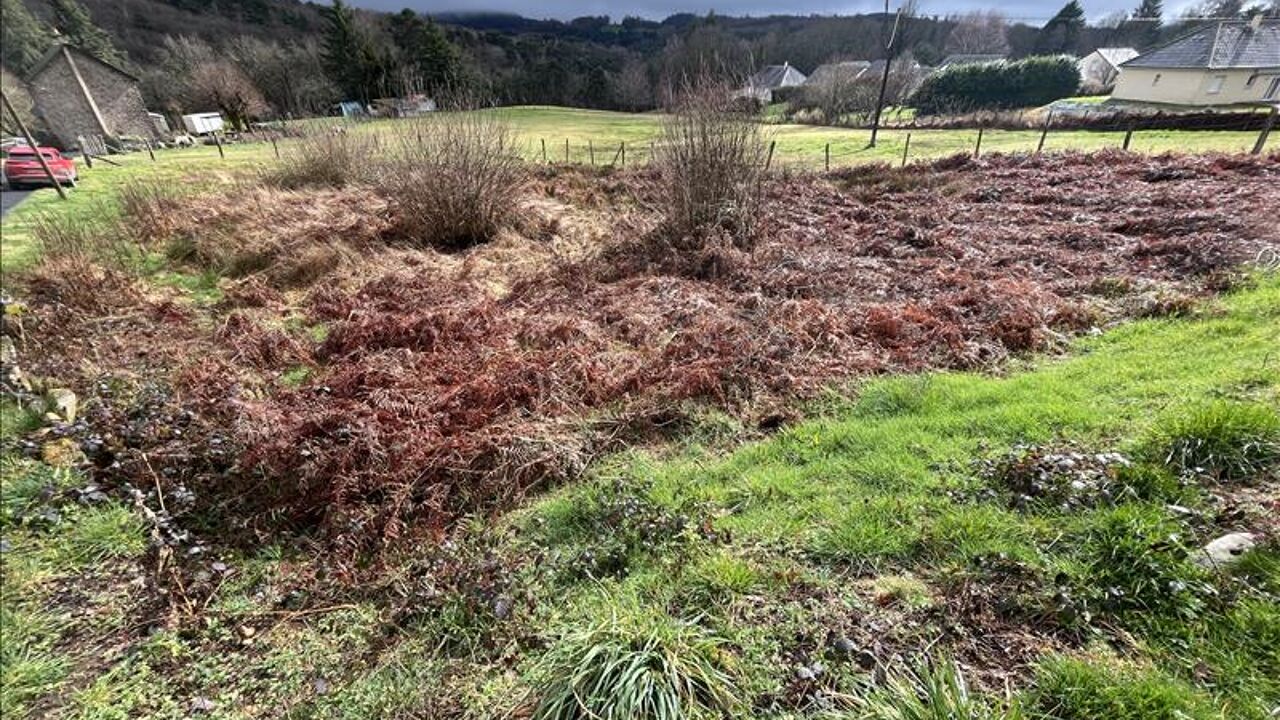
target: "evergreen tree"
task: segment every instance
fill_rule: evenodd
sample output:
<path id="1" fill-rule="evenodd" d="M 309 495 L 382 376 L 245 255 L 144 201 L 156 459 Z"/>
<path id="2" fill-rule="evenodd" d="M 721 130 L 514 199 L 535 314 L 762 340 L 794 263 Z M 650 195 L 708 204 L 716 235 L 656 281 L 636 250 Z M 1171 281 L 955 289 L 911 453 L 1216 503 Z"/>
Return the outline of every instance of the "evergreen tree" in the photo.
<path id="1" fill-rule="evenodd" d="M 1162 23 L 1163 7 L 1163 0 L 1142 0 L 1132 15 L 1131 30 L 1129 34 L 1136 45 L 1141 46 L 1149 46 L 1154 44 L 1159 38 Z"/>
<path id="2" fill-rule="evenodd" d="M 430 18 L 425 19 L 414 11 L 406 8 L 390 19 L 391 36 L 421 84 L 421 89 L 431 93 L 437 93 L 450 89 L 457 84 L 459 73 L 459 57 L 456 49 L 439 26 Z"/>
<path id="3" fill-rule="evenodd" d="M 383 65 L 367 35 L 357 24 L 354 12 L 343 0 L 334 0 L 332 6 L 322 9 L 326 22 L 322 50 L 322 57 L 326 71 L 332 81 L 344 94 L 344 99 L 357 99 L 367 103 L 376 93 Z"/>
<path id="4" fill-rule="evenodd" d="M 1037 53 L 1046 54 L 1073 53 L 1078 46 L 1079 36 L 1085 25 L 1084 11 L 1078 0 L 1070 0 L 1039 32 L 1036 44 Z"/>
<path id="5" fill-rule="evenodd" d="M 48 48 L 50 43 L 49 33 L 27 9 L 20 0 L 1 0 L 0 11 L 4 20 L 0 25 L 0 65 L 19 75 L 25 75 Z"/>
<path id="6" fill-rule="evenodd" d="M 1158 26 L 1163 13 L 1163 4 L 1162 0 L 1141 0 L 1140 4 L 1131 16 L 1136 19 L 1156 20 L 1152 24 Z"/>
<path id="7" fill-rule="evenodd" d="M 53 27 L 73 45 L 101 60 L 118 65 L 124 65 L 126 61 L 124 54 L 116 48 L 108 33 L 94 24 L 87 9 L 76 0 L 50 0 L 53 16 Z M 6 5 L 6 24 L 8 19 Z"/>

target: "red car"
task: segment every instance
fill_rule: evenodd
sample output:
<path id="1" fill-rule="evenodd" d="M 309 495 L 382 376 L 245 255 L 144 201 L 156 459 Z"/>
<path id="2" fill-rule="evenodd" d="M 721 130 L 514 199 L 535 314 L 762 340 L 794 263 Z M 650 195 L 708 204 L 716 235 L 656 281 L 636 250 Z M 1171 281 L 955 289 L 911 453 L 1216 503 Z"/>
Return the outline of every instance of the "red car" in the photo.
<path id="1" fill-rule="evenodd" d="M 30 146 L 19 145 L 9 148 L 3 170 L 5 178 L 11 188 L 17 189 L 29 185 L 50 183 L 34 151 Z M 74 160 L 64 156 L 55 148 L 40 146 L 39 151 L 45 159 L 55 177 L 61 184 L 74 186 L 77 176 Z"/>

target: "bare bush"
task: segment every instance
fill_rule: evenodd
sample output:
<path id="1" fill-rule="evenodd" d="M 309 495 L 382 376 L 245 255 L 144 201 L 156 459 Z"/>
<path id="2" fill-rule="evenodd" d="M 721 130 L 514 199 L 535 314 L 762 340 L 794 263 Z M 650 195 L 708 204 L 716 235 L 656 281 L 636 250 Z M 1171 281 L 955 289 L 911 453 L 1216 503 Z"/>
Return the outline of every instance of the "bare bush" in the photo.
<path id="1" fill-rule="evenodd" d="M 517 153 L 514 137 L 507 123 L 491 111 L 446 112 L 417 122 L 400 134 L 393 158 L 380 169 L 375 182 L 387 197 L 393 216 L 392 235 L 417 245 L 426 245 L 449 250 L 463 249 L 490 240 L 500 228 L 513 224 L 517 218 L 517 198 L 526 178 L 524 165 Z"/>
<path id="2" fill-rule="evenodd" d="M 335 130 L 345 130 L 337 128 L 315 133 L 302 138 L 286 148 L 280 162 L 266 172 L 263 179 L 266 184 L 286 189 L 297 189 L 307 187 L 341 187 L 361 181 L 368 174 L 375 159 L 375 148 L 372 140 L 367 136 Z"/>
<path id="3" fill-rule="evenodd" d="M 671 242 L 697 248 L 712 234 L 725 232 L 739 245 L 751 244 L 760 207 L 765 157 L 765 143 L 760 123 L 742 108 L 726 86 L 701 82 L 689 86 L 677 99 L 661 130 L 661 140 L 656 149 L 655 163 L 659 173 L 664 204 L 665 229 Z"/>
<path id="4" fill-rule="evenodd" d="M 173 232 L 176 219 L 174 215 L 178 210 L 175 193 L 172 185 L 152 180 L 130 180 L 121 185 L 117 194 L 120 210 L 122 228 L 136 241 L 145 244 L 167 239 Z"/>

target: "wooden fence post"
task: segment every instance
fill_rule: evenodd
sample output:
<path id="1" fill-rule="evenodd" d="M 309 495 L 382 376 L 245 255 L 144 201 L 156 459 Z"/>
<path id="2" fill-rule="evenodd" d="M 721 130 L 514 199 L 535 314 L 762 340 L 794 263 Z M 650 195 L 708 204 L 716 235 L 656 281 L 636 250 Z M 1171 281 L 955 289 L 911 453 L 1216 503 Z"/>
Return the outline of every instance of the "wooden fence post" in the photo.
<path id="1" fill-rule="evenodd" d="M 273 135 L 270 139 L 273 149 L 275 157 L 278 159 L 280 158 L 280 153 L 278 147 L 276 138 Z"/>
<path id="2" fill-rule="evenodd" d="M 620 145 L 621 167 L 625 168 L 626 164 L 626 152 L 625 141 L 621 141 Z"/>
<path id="3" fill-rule="evenodd" d="M 222 145 L 219 138 L 218 134 L 215 130 L 212 134 L 219 153 L 220 158 L 225 159 L 225 156 Z"/>
<path id="4" fill-rule="evenodd" d="M 977 159 L 980 155 L 982 140 L 983 139 L 984 127 L 980 125 L 978 132 L 973 156 Z"/>
<path id="5" fill-rule="evenodd" d="M 541 156 L 543 164 L 547 164 L 547 157 L 545 137 L 541 141 Z"/>
<path id="6" fill-rule="evenodd" d="M 1269 113 L 1252 150 L 1250 154 L 1257 155 L 1261 154 L 1267 142 L 1269 134 L 1274 126 L 1278 113 L 1280 113 L 1280 105 L 1274 105 Z"/>
<path id="7" fill-rule="evenodd" d="M 911 138 L 911 134 L 909 131 L 906 136 L 902 158 L 901 165 L 903 167 L 905 167 L 907 163 L 910 146 Z"/>
<path id="8" fill-rule="evenodd" d="M 1126 151 L 1130 150 L 1130 146 L 1135 127 L 1134 122 L 1130 121 L 1125 134 L 1123 142 L 1122 149 Z"/>
<path id="9" fill-rule="evenodd" d="M 766 172 L 770 169 L 772 160 L 774 153 L 776 144 L 776 140 L 771 140 L 768 149 L 765 167 Z"/>
<path id="10" fill-rule="evenodd" d="M 0 88 L 0 99 L 9 112 L 19 130 L 34 153 L 46 176 L 53 185 L 61 199 L 66 200 L 67 196 L 61 184 L 51 170 L 45 157 L 40 151 L 39 147 L 24 123 L 9 100 L 7 94 Z"/>
<path id="11" fill-rule="evenodd" d="M 570 145 L 569 140 L 567 137 L 565 140 L 565 163 L 568 164 L 570 163 Z"/>
<path id="12" fill-rule="evenodd" d="M 595 160 L 593 144 L 591 140 L 588 140 L 588 146 L 590 163 L 593 167 L 595 164 Z"/>
<path id="13" fill-rule="evenodd" d="M 1036 154 L 1040 154 L 1042 152 L 1051 123 L 1053 115 L 1053 111 L 1050 111 L 1047 116 L 1036 150 Z"/>
<path id="14" fill-rule="evenodd" d="M 826 143 L 824 150 L 824 167 L 825 171 L 830 172 L 830 143 Z"/>
<path id="15" fill-rule="evenodd" d="M 151 161 L 155 162 L 156 159 L 153 150 L 152 144 L 150 140 L 145 140 L 148 153 Z"/>
<path id="16" fill-rule="evenodd" d="M 85 138 L 82 136 L 78 138 L 82 155 L 87 167 L 92 170 L 93 164 L 92 155 L 89 151 Z"/>

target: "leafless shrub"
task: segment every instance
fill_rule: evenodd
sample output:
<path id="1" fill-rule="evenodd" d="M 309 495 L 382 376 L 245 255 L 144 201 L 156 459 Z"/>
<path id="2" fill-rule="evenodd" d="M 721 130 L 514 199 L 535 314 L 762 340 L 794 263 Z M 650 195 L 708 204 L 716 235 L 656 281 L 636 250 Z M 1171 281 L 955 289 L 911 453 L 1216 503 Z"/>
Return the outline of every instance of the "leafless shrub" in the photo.
<path id="1" fill-rule="evenodd" d="M 655 156 L 663 198 L 667 239 L 675 244 L 697 248 L 711 234 L 726 233 L 739 245 L 750 245 L 762 198 L 761 187 L 764 172 L 765 144 L 760 124 L 737 103 L 727 86 L 701 81 L 686 86 L 663 125 Z"/>
<path id="2" fill-rule="evenodd" d="M 27 293 L 34 298 L 84 312 L 101 312 L 135 298 L 132 283 L 124 271 L 130 268 L 135 257 L 126 243 L 121 242 L 113 226 L 52 214 L 36 217 L 31 231 L 40 249 L 41 262 L 25 280 Z"/>
<path id="3" fill-rule="evenodd" d="M 527 176 L 508 124 L 492 111 L 445 112 L 417 122 L 400 134 L 392 159 L 380 169 L 375 182 L 388 198 L 393 218 L 392 235 L 413 244 L 455 250 L 487 242 L 501 228 L 515 223 L 518 208 L 515 202 Z"/>
<path id="4" fill-rule="evenodd" d="M 303 137 L 285 148 L 280 162 L 265 173 L 263 179 L 266 184 L 286 189 L 297 189 L 307 187 L 342 187 L 359 181 L 367 175 L 376 159 L 376 149 L 371 138 L 360 134 L 326 130 Z"/>

